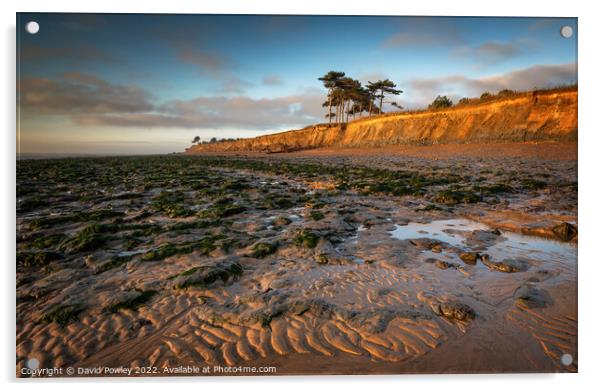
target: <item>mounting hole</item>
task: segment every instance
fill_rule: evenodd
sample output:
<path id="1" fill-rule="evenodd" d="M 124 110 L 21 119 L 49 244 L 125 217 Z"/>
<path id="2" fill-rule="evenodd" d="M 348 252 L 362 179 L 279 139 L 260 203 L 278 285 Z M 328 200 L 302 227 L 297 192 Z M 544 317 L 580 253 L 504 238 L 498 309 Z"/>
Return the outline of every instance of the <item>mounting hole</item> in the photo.
<path id="1" fill-rule="evenodd" d="M 31 358 L 27 360 L 26 364 L 27 368 L 34 370 L 39 368 L 39 360 L 35 358 Z"/>
<path id="2" fill-rule="evenodd" d="M 25 30 L 30 34 L 37 34 L 40 28 L 39 24 L 38 23 L 34 21 L 29 21 L 25 26 Z"/>
<path id="3" fill-rule="evenodd" d="M 562 27 L 561 26 L 560 33 L 563 38 L 568 38 L 572 37 L 573 33 L 573 28 L 570 26 L 566 25 Z"/>
<path id="4" fill-rule="evenodd" d="M 573 358 L 571 354 L 566 353 L 561 356 L 561 363 L 566 366 L 568 366 L 572 364 L 573 360 Z"/>

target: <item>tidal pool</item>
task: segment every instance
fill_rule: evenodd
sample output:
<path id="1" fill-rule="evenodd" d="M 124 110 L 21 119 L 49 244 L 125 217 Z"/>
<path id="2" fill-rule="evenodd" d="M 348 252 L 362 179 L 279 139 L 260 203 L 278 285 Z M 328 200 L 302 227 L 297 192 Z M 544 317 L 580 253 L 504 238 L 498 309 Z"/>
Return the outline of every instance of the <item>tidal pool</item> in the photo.
<path id="1" fill-rule="evenodd" d="M 539 260 L 550 260 L 570 262 L 577 262 L 577 246 L 571 243 L 567 243 L 549 239 L 506 231 L 500 231 L 499 239 L 492 242 L 485 241 L 478 246 L 484 247 L 487 252 L 494 256 L 514 257 L 516 256 Z M 389 232 L 393 237 L 400 240 L 427 238 L 439 240 L 455 247 L 470 249 L 475 243 L 467 243 L 467 237 L 474 231 L 491 231 L 492 228 L 484 224 L 466 219 L 448 219 L 446 220 L 436 220 L 429 223 L 419 223 L 413 222 L 406 225 L 395 225 L 395 230 Z"/>

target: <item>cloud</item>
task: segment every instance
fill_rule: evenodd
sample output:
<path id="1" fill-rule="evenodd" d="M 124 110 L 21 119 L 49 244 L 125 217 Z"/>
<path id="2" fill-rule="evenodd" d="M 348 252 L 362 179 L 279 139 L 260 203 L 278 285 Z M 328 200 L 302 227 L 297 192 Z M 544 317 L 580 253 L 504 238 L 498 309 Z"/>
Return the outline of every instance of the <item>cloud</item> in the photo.
<path id="1" fill-rule="evenodd" d="M 549 65 L 535 65 L 531 67 L 513 71 L 503 74 L 480 78 L 471 78 L 461 75 L 450 75 L 437 78 L 418 78 L 409 80 L 404 84 L 408 86 L 405 96 L 405 105 L 412 108 L 423 107 L 429 103 L 438 95 L 447 95 L 455 99 L 466 96 L 478 96 L 485 91 L 494 93 L 503 89 L 520 90 L 528 90 L 536 88 L 543 88 L 575 83 L 577 82 L 577 63 Z"/>
<path id="2" fill-rule="evenodd" d="M 320 121 L 323 115 L 323 93 L 317 89 L 311 89 L 295 95 L 281 97 L 256 99 L 244 96 L 231 96 L 199 97 L 187 100 L 173 100 L 159 104 L 153 103 L 153 96 L 139 87 L 133 86 L 112 84 L 93 75 L 72 72 L 63 75 L 59 80 L 43 78 L 26 78 L 19 85 L 20 105 L 25 116 L 36 115 L 61 116 L 78 125 L 91 126 L 110 126 L 154 128 L 158 127 L 179 128 L 214 129 L 236 127 L 253 130 L 262 129 L 274 129 L 290 126 L 300 126 Z"/>
<path id="3" fill-rule="evenodd" d="M 560 26 L 559 20 L 555 18 L 539 18 L 536 20 L 528 26 L 528 30 L 530 31 L 534 31 L 543 30 L 549 27 L 556 25 Z"/>
<path id="4" fill-rule="evenodd" d="M 535 88 L 544 88 L 567 84 L 572 84 L 577 82 L 577 63 L 568 63 L 570 64 L 550 65 L 537 65 L 527 68 L 510 72 L 500 75 L 478 79 L 472 82 L 473 91 L 498 91 L 505 88 L 516 90 L 527 90 Z"/>
<path id="5" fill-rule="evenodd" d="M 239 77 L 233 75 L 231 76 L 227 76 L 221 80 L 218 86 L 213 89 L 213 91 L 221 93 L 230 94 L 234 93 L 239 94 L 244 92 L 248 88 L 252 87 L 253 83 L 247 81 L 239 78 Z"/>
<path id="6" fill-rule="evenodd" d="M 387 49 L 393 48 L 414 47 L 428 46 L 437 47 L 463 44 L 465 41 L 464 37 L 460 34 L 456 23 L 453 19 L 445 18 L 417 17 L 413 17 L 408 20 L 404 19 L 404 25 L 400 26 L 400 30 L 383 40 L 379 47 Z"/>
<path id="7" fill-rule="evenodd" d="M 262 79 L 262 83 L 267 86 L 271 86 L 282 85 L 283 83 L 282 79 L 277 75 L 267 75 Z"/>
<path id="8" fill-rule="evenodd" d="M 456 57 L 475 58 L 479 63 L 487 65 L 498 63 L 521 55 L 526 51 L 520 45 L 522 42 L 523 46 L 528 46 L 532 49 L 534 48 L 530 45 L 525 41 L 515 43 L 495 41 L 489 41 L 473 47 L 468 47 L 466 46 L 458 48 L 454 53 Z"/>
<path id="9" fill-rule="evenodd" d="M 103 15 L 97 14 L 79 14 L 63 14 L 61 20 L 59 24 L 64 28 L 77 33 L 94 31 L 106 27 L 107 22 Z"/>
<path id="10" fill-rule="evenodd" d="M 229 68 L 233 67 L 237 64 L 228 56 L 217 53 L 212 53 L 207 50 L 203 50 L 186 45 L 181 45 L 177 52 L 177 56 L 182 62 L 194 65 L 200 70 L 208 72 L 215 75 L 220 73 Z"/>
<path id="11" fill-rule="evenodd" d="M 316 91 L 311 91 L 304 94 L 294 95 L 284 97 L 255 99 L 243 96 L 225 97 L 200 97 L 189 100 L 173 100 L 156 108 L 156 112 L 148 113 L 129 113 L 114 115 L 82 115 L 74 118 L 75 122 L 82 125 L 136 127 L 163 127 L 209 129 L 235 127 L 251 130 L 300 126 L 320 121 L 323 114 L 321 103 L 324 95 Z"/>
<path id="12" fill-rule="evenodd" d="M 117 85 L 111 84 L 94 76 L 74 72 L 65 74 L 58 81 L 45 78 L 25 78 L 19 84 L 18 89 L 20 106 L 27 112 L 57 115 L 67 115 L 83 113 L 121 113 L 144 112 L 152 109 L 151 96 L 148 92 L 135 86 Z"/>
<path id="13" fill-rule="evenodd" d="M 97 47 L 85 46 L 63 47 L 56 47 L 40 46 L 31 44 L 23 45 L 21 52 L 19 53 L 21 61 L 36 61 L 36 62 L 52 60 L 57 60 L 68 61 L 74 63 L 80 63 L 86 61 L 95 62 L 119 63 L 122 61 L 113 55 Z"/>

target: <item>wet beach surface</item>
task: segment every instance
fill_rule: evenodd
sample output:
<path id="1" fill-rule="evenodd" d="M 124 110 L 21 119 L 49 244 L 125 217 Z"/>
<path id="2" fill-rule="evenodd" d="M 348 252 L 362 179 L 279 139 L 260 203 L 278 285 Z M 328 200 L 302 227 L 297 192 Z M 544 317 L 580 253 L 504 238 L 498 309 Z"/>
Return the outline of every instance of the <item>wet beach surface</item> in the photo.
<path id="1" fill-rule="evenodd" d="M 499 372 L 574 372 L 577 368 L 577 160 L 556 160 L 517 156 L 426 158 L 395 155 L 292 155 L 255 156 L 170 156 L 21 160 L 17 164 L 17 374 L 30 358 L 39 359 L 41 367 L 98 366 L 275 365 L 279 374 Z M 568 366 L 560 361 L 565 353 L 573 358 Z"/>

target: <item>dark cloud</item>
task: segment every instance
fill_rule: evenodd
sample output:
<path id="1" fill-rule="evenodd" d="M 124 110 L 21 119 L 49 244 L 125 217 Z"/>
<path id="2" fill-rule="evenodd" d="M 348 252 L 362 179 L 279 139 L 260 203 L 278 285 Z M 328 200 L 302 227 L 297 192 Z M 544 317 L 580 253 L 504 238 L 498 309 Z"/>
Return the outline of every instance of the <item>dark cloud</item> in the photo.
<path id="1" fill-rule="evenodd" d="M 489 41 L 473 47 L 460 47 L 455 52 L 456 56 L 476 59 L 478 63 L 487 65 L 497 63 L 522 55 L 526 49 L 533 49 L 532 45 L 529 45 L 526 41 L 522 41 L 514 43 L 494 41 Z"/>
<path id="2" fill-rule="evenodd" d="M 100 126 L 163 127 L 190 128 L 200 129 L 238 127 L 251 130 L 262 129 L 275 129 L 288 126 L 299 126 L 320 121 L 323 114 L 321 103 L 324 95 L 316 91 L 309 91 L 304 94 L 268 99 L 255 99 L 243 96 L 227 97 L 200 97 L 189 100 L 174 100 L 158 107 L 155 113 L 130 113 L 115 115 L 85 115 L 76 117 L 75 121 L 80 124 Z"/>
<path id="3" fill-rule="evenodd" d="M 94 76 L 74 72 L 63 75 L 58 81 L 45 78 L 25 78 L 19 84 L 19 91 L 20 105 L 25 111 L 45 114 L 62 115 L 85 113 L 120 113 L 143 112 L 152 110 L 151 95 L 144 90 L 137 87 L 111 84 Z"/>
<path id="4" fill-rule="evenodd" d="M 236 65 L 235 61 L 228 56 L 206 50 L 201 49 L 186 45 L 181 45 L 177 51 L 177 56 L 182 62 L 194 65 L 201 71 L 216 75 L 225 71 L 226 69 L 235 67 Z"/>
<path id="5" fill-rule="evenodd" d="M 544 88 L 575 83 L 577 82 L 577 63 L 555 65 L 536 65 L 528 68 L 512 71 L 501 75 L 479 78 L 469 78 L 462 75 L 451 75 L 438 78 L 418 79 L 412 79 L 403 84 L 407 85 L 406 103 L 407 107 L 424 107 L 438 95 L 446 95 L 456 98 L 464 96 L 478 96 L 485 91 L 494 93 L 503 89 L 520 90 L 528 90 L 536 88 Z"/>
<path id="6" fill-rule="evenodd" d="M 59 25 L 66 29 L 77 33 L 94 31 L 107 27 L 107 22 L 103 15 L 97 14 L 82 14 L 76 13 L 74 14 L 63 14 Z"/>
<path id="7" fill-rule="evenodd" d="M 109 83 L 92 75 L 73 72 L 65 74 L 58 80 L 43 78 L 27 78 L 20 83 L 19 90 L 20 102 L 24 115 L 39 114 L 63 116 L 80 125 L 135 127 L 207 128 L 243 127 L 247 129 L 273 129 L 278 127 L 303 125 L 320 121 L 323 114 L 322 102 L 324 93 L 316 89 L 308 90 L 296 95 L 273 98 L 255 99 L 243 96 L 234 96 L 200 97 L 188 100 L 174 100 L 161 104 L 153 104 L 152 95 L 136 86 L 117 85 Z"/>
<path id="8" fill-rule="evenodd" d="M 577 83 L 577 63 L 568 63 L 570 64 L 550 65 L 537 65 L 527 68 L 506 73 L 506 74 L 479 79 L 472 81 L 472 85 L 473 91 L 498 91 L 505 88 L 516 90 L 527 90 L 537 88 L 546 88 L 561 85 Z"/>
<path id="9" fill-rule="evenodd" d="M 283 83 L 282 79 L 277 75 L 268 75 L 263 78 L 262 82 L 264 85 L 271 86 L 282 85 Z"/>
<path id="10" fill-rule="evenodd" d="M 23 45 L 20 55 L 20 60 L 25 61 L 38 61 L 58 60 L 76 63 L 80 63 L 85 61 L 94 62 L 120 63 L 122 61 L 113 55 L 99 48 L 88 46 L 62 47 L 54 47 L 40 46 L 31 44 Z"/>

